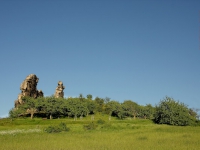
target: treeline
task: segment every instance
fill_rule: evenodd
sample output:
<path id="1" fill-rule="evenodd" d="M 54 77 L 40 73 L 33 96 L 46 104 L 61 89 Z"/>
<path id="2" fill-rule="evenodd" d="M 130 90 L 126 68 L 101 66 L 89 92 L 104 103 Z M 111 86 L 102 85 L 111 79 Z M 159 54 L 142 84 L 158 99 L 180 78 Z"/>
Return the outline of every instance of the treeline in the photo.
<path id="1" fill-rule="evenodd" d="M 63 117 L 72 117 L 75 119 L 78 117 L 84 117 L 92 114 L 94 115 L 98 113 L 101 114 L 107 114 L 111 116 L 117 117 L 120 119 L 124 119 L 128 117 L 131 118 L 151 119 L 160 124 L 181 125 L 189 125 L 197 122 L 197 111 L 193 109 L 189 109 L 187 106 L 182 103 L 175 101 L 173 98 L 167 97 L 164 99 L 155 107 L 150 104 L 143 106 L 136 103 L 130 100 L 125 100 L 122 104 L 117 101 L 111 100 L 108 97 L 104 98 L 97 97 L 94 99 L 92 99 L 92 95 L 88 94 L 85 98 L 81 93 L 80 96 L 75 98 L 55 98 L 54 96 L 46 97 L 40 97 L 36 99 L 29 97 L 22 97 L 23 104 L 18 106 L 18 108 L 14 108 L 10 110 L 9 115 L 12 119 L 21 116 L 25 116 L 30 115 L 32 120 L 34 115 L 42 117 L 50 118 L 50 119 L 54 118 Z"/>

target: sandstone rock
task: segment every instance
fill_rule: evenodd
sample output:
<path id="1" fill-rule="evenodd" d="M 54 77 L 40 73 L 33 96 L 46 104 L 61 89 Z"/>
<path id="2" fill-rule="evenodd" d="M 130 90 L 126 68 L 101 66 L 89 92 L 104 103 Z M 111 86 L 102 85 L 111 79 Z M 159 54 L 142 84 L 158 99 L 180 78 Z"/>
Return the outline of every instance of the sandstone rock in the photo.
<path id="1" fill-rule="evenodd" d="M 25 96 L 29 96 L 35 98 L 39 97 L 43 97 L 43 93 L 42 90 L 37 90 L 37 84 L 39 80 L 39 79 L 35 74 L 31 74 L 26 77 L 26 78 L 21 84 L 20 88 L 21 92 L 18 96 L 18 98 L 15 102 L 15 108 L 19 107 L 18 106 L 18 105 L 23 104 L 22 97 Z"/>
<path id="2" fill-rule="evenodd" d="M 44 95 L 42 91 L 43 90 L 38 90 L 37 93 L 38 91 L 37 96 L 39 97 L 43 97 Z"/>
<path id="3" fill-rule="evenodd" d="M 64 87 L 63 84 L 60 80 L 58 83 L 58 87 L 57 85 L 56 90 L 54 96 L 57 98 L 62 97 L 60 98 L 64 98 L 64 94 L 63 90 L 65 89 L 65 85 Z"/>

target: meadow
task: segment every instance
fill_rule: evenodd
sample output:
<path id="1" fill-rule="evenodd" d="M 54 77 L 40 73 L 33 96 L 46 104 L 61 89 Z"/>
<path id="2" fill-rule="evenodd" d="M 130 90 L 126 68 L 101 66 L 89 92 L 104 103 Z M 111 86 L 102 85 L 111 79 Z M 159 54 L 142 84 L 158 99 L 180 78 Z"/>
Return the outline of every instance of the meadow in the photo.
<path id="1" fill-rule="evenodd" d="M 151 120 L 143 119 L 134 119 L 128 118 L 124 120 L 120 120 L 113 117 L 109 120 L 107 115 L 95 115 L 94 122 L 97 126 L 95 130 L 85 130 L 83 126 L 91 123 L 91 116 L 85 117 L 82 120 L 79 118 L 75 120 L 71 118 L 48 119 L 44 120 L 41 118 L 35 118 L 31 120 L 30 118 L 22 118 L 13 120 L 9 119 L 0 119 L 0 149 L 3 150 L 45 150 L 43 149 L 52 150 L 117 150 L 115 149 L 124 150 L 170 150 L 196 150 L 200 149 L 200 126 L 195 127 L 189 126 L 176 126 L 162 125 L 154 124 Z M 58 133 L 49 133 L 43 132 L 47 127 L 57 125 L 62 122 L 66 123 L 70 130 L 70 131 Z M 97 123 L 100 119 L 106 121 L 103 123 Z"/>

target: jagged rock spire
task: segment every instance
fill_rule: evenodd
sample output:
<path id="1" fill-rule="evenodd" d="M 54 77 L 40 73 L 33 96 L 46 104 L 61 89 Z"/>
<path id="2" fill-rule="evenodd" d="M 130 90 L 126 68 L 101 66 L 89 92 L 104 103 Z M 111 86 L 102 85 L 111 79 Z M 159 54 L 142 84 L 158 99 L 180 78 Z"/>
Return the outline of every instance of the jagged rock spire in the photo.
<path id="1" fill-rule="evenodd" d="M 63 90 L 65 89 L 65 85 L 64 87 L 62 81 L 60 81 L 59 80 L 58 85 L 56 88 L 54 96 L 57 98 L 61 97 L 62 99 L 64 97 L 64 93 Z"/>
<path id="2" fill-rule="evenodd" d="M 39 80 L 39 79 L 35 74 L 31 74 L 26 77 L 26 78 L 21 84 L 20 88 L 21 92 L 18 96 L 18 98 L 15 102 L 15 108 L 19 105 L 23 103 L 22 98 L 24 96 L 29 96 L 35 98 L 39 97 L 43 97 L 43 94 L 42 90 L 37 90 L 37 84 Z"/>

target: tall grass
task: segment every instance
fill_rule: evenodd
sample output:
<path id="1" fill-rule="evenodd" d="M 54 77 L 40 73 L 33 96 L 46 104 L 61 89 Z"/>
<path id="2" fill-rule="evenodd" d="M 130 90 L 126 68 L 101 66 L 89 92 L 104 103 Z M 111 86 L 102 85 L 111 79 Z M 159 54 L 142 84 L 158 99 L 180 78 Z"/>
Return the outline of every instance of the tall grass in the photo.
<path id="1" fill-rule="evenodd" d="M 182 127 L 178 126 L 158 125 L 154 124 L 149 120 L 140 120 L 136 119 L 128 120 L 118 120 L 112 117 L 111 121 L 108 121 L 108 116 L 100 116 L 96 117 L 94 122 L 99 126 L 94 130 L 84 130 L 83 126 L 91 122 L 90 117 L 86 118 L 82 120 L 75 121 L 72 119 L 58 119 L 50 120 L 34 119 L 35 121 L 28 119 L 18 119 L 14 121 L 9 123 L 9 120 L 3 120 L 8 121 L 6 126 L 1 119 L 0 122 L 0 132 L 9 132 L 16 129 L 21 130 L 27 131 L 35 129 L 42 130 L 39 132 L 17 132 L 13 134 L 0 134 L 0 149 L 5 150 L 42 150 L 46 149 L 51 150 L 84 150 L 88 149 L 95 150 L 134 150 L 132 149 L 141 150 L 145 149 L 150 150 L 167 150 L 171 149 L 178 150 L 195 150 L 200 149 L 200 127 Z M 49 125 L 57 125 L 61 122 L 65 122 L 70 129 L 69 132 L 58 133 L 52 134 L 41 132 Z M 106 123 L 98 124 L 97 119 L 104 119 Z"/>

